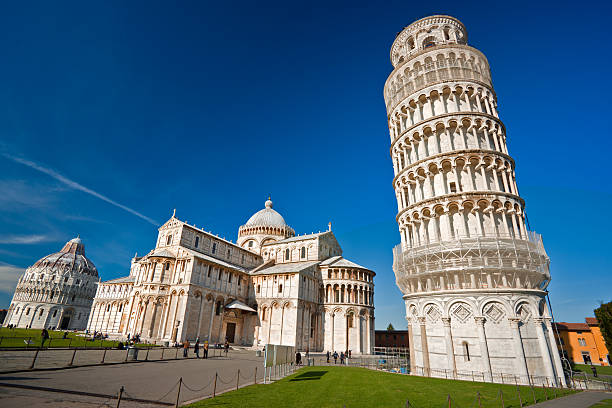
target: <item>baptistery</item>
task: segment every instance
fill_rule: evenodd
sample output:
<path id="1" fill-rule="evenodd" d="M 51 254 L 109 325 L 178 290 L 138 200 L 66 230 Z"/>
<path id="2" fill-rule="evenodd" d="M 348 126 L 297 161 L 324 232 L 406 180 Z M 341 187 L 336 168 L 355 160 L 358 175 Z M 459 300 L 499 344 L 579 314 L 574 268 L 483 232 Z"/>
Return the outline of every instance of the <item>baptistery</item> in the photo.
<path id="1" fill-rule="evenodd" d="M 515 160 L 509 154 L 506 144 L 507 131 L 500 118 L 488 60 L 482 52 L 468 45 L 468 35 L 465 26 L 455 17 L 436 15 L 418 20 L 403 29 L 392 43 L 390 59 L 394 68 L 385 83 L 384 92 L 391 142 L 390 152 L 394 171 L 393 185 L 398 205 L 397 220 L 402 241 L 394 250 L 394 269 L 397 284 L 404 295 L 410 340 L 411 371 L 418 374 L 490 381 L 508 381 L 523 383 L 565 383 L 563 372 L 551 326 L 551 316 L 546 303 L 547 287 L 550 281 L 549 261 L 540 235 L 528 229 L 525 214 L 525 202 L 518 192 L 515 174 Z"/>
<path id="2" fill-rule="evenodd" d="M 44 257 L 28 268 L 19 280 L 3 326 L 11 324 L 17 327 L 26 328 L 40 328 L 70 330 L 85 330 L 99 279 L 97 270 L 93 263 L 85 256 L 85 249 L 81 239 L 77 237 L 67 242 L 60 251 Z"/>

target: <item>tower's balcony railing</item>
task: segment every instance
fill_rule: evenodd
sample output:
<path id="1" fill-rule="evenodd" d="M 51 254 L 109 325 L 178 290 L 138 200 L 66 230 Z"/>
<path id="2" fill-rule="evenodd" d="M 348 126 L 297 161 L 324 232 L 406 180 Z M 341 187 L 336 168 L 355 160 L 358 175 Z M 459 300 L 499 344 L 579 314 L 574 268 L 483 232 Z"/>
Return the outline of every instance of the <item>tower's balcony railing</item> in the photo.
<path id="1" fill-rule="evenodd" d="M 394 259 L 393 268 L 398 286 L 405 293 L 460 289 L 511 288 L 544 289 L 550 280 L 549 259 L 544 248 L 541 236 L 530 230 L 527 238 L 523 239 L 511 236 L 479 237 L 460 237 L 453 239 L 437 241 L 418 246 L 398 245 L 394 248 Z"/>

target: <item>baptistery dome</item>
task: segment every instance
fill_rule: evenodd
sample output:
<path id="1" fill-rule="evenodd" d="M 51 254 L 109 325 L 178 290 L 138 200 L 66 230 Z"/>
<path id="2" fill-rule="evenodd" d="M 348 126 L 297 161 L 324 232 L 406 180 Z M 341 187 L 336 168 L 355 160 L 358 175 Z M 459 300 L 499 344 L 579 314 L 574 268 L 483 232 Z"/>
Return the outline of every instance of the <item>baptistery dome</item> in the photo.
<path id="1" fill-rule="evenodd" d="M 77 237 L 67 242 L 60 251 L 43 257 L 27 269 L 19 280 L 4 325 L 13 324 L 18 327 L 72 329 L 85 329 L 91 306 L 99 279 L 97 270 L 93 262 L 85 256 L 85 249 L 81 238 Z"/>
<path id="2" fill-rule="evenodd" d="M 273 203 L 269 197 L 265 204 L 265 208 L 260 210 L 251 216 L 247 222 L 239 228 L 238 239 L 238 245 L 248 249 L 259 254 L 261 246 L 265 243 L 275 241 L 286 238 L 295 236 L 295 232 L 285 221 L 282 215 L 273 209 Z"/>

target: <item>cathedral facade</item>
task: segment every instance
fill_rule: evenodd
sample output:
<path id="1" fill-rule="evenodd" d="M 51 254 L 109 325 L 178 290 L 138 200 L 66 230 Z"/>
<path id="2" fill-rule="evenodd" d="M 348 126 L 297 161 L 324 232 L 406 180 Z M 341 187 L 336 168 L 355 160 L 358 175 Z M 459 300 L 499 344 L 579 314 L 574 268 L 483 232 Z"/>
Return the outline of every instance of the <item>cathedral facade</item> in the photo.
<path id="1" fill-rule="evenodd" d="M 264 208 L 256 213 L 239 229 L 237 242 L 233 243 L 179 220 L 174 214 L 159 230 L 155 247 L 145 256 L 132 258 L 129 276 L 99 283 L 88 324 L 89 331 L 100 331 L 116 337 L 139 334 L 142 339 L 157 343 L 197 339 L 259 347 L 269 343 L 295 346 L 302 350 L 319 351 L 350 350 L 354 353 L 370 353 L 374 345 L 374 272 L 342 257 L 342 250 L 330 228 L 326 232 L 297 236 L 268 199 Z"/>

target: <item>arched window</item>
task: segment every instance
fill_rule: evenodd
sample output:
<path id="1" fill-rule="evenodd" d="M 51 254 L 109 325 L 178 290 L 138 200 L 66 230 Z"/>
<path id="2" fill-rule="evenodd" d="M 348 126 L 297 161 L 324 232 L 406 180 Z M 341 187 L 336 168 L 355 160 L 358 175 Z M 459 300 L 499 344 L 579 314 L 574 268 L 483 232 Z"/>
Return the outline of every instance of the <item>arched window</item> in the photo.
<path id="1" fill-rule="evenodd" d="M 283 289 L 283 288 L 282 284 L 279 284 L 278 287 L 278 292 L 281 293 Z"/>
<path id="2" fill-rule="evenodd" d="M 251 248 L 253 247 L 253 241 L 252 240 L 248 242 L 248 247 Z"/>
<path id="3" fill-rule="evenodd" d="M 266 314 L 267 310 L 268 309 L 264 308 L 262 310 L 262 321 L 265 321 L 266 319 Z"/>
<path id="4" fill-rule="evenodd" d="M 119 307 L 118 311 L 121 312 L 122 310 L 122 306 L 124 305 L 120 304 Z"/>
<path id="5" fill-rule="evenodd" d="M 53 317 L 56 317 L 57 313 L 57 308 L 55 311 L 54 309 Z"/>
<path id="6" fill-rule="evenodd" d="M 259 285 L 257 285 L 257 289 L 256 293 L 260 293 L 261 289 L 261 286 Z"/>
<path id="7" fill-rule="evenodd" d="M 285 259 L 286 261 L 290 259 L 290 251 L 291 250 L 287 249 L 285 251 Z"/>
<path id="8" fill-rule="evenodd" d="M 466 362 L 470 361 L 469 345 L 468 344 L 465 340 L 462 344 L 464 351 L 464 361 L 466 361 Z"/>
<path id="9" fill-rule="evenodd" d="M 167 236 L 166 245 L 171 245 L 172 241 L 172 236 L 171 234 Z"/>
<path id="10" fill-rule="evenodd" d="M 196 236 L 195 238 L 195 242 L 194 244 L 195 248 L 198 248 L 199 244 L 199 236 Z"/>
<path id="11" fill-rule="evenodd" d="M 353 315 L 351 314 L 350 313 L 347 317 L 347 324 L 348 328 L 352 328 L 353 326 Z"/>
<path id="12" fill-rule="evenodd" d="M 111 308 L 110 303 L 107 307 L 107 312 L 110 311 L 110 306 Z"/>
<path id="13" fill-rule="evenodd" d="M 303 247 L 301 249 L 301 257 L 302 259 L 306 258 L 306 249 L 307 248 Z"/>
<path id="14" fill-rule="evenodd" d="M 221 303 L 219 300 L 216 304 L 215 314 L 218 315 L 220 315 L 221 309 Z"/>
<path id="15" fill-rule="evenodd" d="M 214 243 L 212 245 L 212 254 L 215 254 L 216 253 L 216 249 L 217 245 L 218 244 Z"/>

